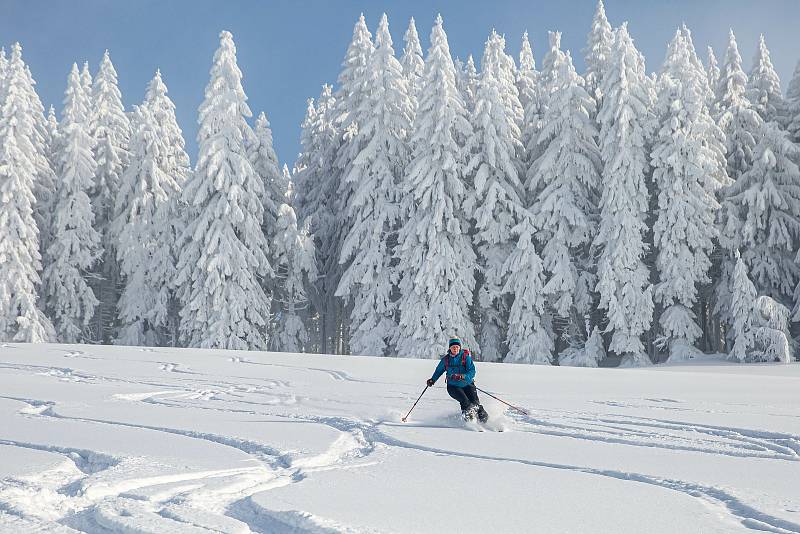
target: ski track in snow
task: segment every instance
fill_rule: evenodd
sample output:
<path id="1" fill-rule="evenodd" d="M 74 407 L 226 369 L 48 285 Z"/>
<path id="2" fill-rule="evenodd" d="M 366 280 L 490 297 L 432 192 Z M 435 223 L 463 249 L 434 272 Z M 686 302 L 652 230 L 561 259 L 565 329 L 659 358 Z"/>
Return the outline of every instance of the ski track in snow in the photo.
<path id="1" fill-rule="evenodd" d="M 697 483 L 632 472 L 477 453 L 428 446 L 391 436 L 386 430 L 437 425 L 413 424 L 403 425 L 392 419 L 362 419 L 275 411 L 275 407 L 291 407 L 304 399 L 284 390 L 292 387 L 289 381 L 253 376 L 210 376 L 176 362 L 146 360 L 171 379 L 159 381 L 99 375 L 59 366 L 0 363 L 0 369 L 52 378 L 89 387 L 100 382 L 156 387 L 158 391 L 114 394 L 112 400 L 167 409 L 186 409 L 271 418 L 321 425 L 336 431 L 337 437 L 324 452 L 304 457 L 251 439 L 192 430 L 101 418 L 71 416 L 63 412 L 55 401 L 0 395 L 1 399 L 21 404 L 16 416 L 34 420 L 49 419 L 70 423 L 129 429 L 145 433 L 168 434 L 232 449 L 248 456 L 254 463 L 243 467 L 208 471 L 191 471 L 160 476 L 135 476 L 144 459 L 114 456 L 101 452 L 46 443 L 33 443 L 5 438 L 0 430 L 0 445 L 60 454 L 66 463 L 34 475 L 0 479 L 0 523 L 19 532 L 168 532 L 303 533 L 370 533 L 301 510 L 273 511 L 253 501 L 253 495 L 301 482 L 319 471 L 365 467 L 378 449 L 389 455 L 393 448 L 481 461 L 509 463 L 555 470 L 570 471 L 661 488 L 698 499 L 752 530 L 786 534 L 800 534 L 800 524 L 762 512 L 725 489 Z M 511 415 L 513 431 L 612 444 L 784 462 L 800 462 L 800 436 L 789 434 L 644 417 L 619 413 L 558 410 L 532 410 L 529 416 Z M 352 383 L 384 384 L 388 382 L 363 380 L 338 370 L 251 361 L 237 356 L 231 362 L 325 373 L 334 380 Z M 680 406 L 681 401 L 668 398 L 643 398 L 649 409 L 699 411 Z M 595 401 L 608 408 L 629 408 L 630 404 L 607 401 Z M 75 351 L 69 358 L 104 359 Z M 27 502 L 49 504 L 49 510 L 37 510 Z"/>

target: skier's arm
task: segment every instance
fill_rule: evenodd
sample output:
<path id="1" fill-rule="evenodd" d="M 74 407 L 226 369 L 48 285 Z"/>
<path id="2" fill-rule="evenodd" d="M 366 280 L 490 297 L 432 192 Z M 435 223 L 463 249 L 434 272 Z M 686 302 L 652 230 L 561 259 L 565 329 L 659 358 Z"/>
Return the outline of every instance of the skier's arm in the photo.
<path id="1" fill-rule="evenodd" d="M 440 360 L 440 361 L 431 377 L 431 380 L 435 383 L 438 378 L 443 374 L 445 370 L 445 368 L 444 363 L 445 365 L 444 358 Z"/>
<path id="2" fill-rule="evenodd" d="M 464 379 L 468 384 L 472 382 L 474 378 L 476 373 L 476 369 L 473 360 L 471 356 L 468 356 L 466 360 L 466 365 L 467 371 L 464 377 Z"/>

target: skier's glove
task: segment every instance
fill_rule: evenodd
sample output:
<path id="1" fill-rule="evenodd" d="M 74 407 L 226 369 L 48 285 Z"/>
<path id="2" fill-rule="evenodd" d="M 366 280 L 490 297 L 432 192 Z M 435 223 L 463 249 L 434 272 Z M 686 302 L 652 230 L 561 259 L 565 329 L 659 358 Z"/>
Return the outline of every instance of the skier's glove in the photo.
<path id="1" fill-rule="evenodd" d="M 436 382 L 432 379 L 428 379 L 426 382 L 427 386 L 429 387 L 433 387 L 435 383 Z"/>
<path id="2" fill-rule="evenodd" d="M 451 377 L 453 381 L 460 381 L 464 380 L 464 376 L 461 374 L 452 374 Z"/>

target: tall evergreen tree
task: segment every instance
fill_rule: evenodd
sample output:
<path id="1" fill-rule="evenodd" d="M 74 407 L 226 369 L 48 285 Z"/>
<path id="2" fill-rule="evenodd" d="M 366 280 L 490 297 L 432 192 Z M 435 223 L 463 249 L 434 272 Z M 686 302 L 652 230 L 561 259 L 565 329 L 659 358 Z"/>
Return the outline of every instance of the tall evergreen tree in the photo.
<path id="1" fill-rule="evenodd" d="M 357 112 L 368 98 L 366 90 L 367 70 L 370 57 L 374 49 L 372 38 L 362 14 L 354 26 L 353 37 L 346 53 L 338 79 L 339 88 L 336 94 L 336 126 L 339 136 L 334 169 L 336 185 L 332 208 L 334 216 L 334 226 L 327 263 L 324 267 L 324 276 L 330 279 L 330 292 L 327 296 L 327 314 L 331 317 L 325 322 L 328 329 L 327 335 L 333 343 L 332 352 L 347 353 L 349 329 L 348 321 L 349 311 L 342 300 L 336 297 L 335 293 L 343 273 L 343 268 L 339 263 L 345 238 L 354 223 L 349 217 L 347 207 L 350 203 L 354 193 L 353 184 L 346 181 L 356 157 L 363 149 L 364 138 L 358 135 L 359 126 Z"/>
<path id="2" fill-rule="evenodd" d="M 0 337 L 6 341 L 37 342 L 53 341 L 54 336 L 53 327 L 37 302 L 40 283 L 41 259 L 39 244 L 39 233 L 34 216 L 36 198 L 34 194 L 38 172 L 37 164 L 42 156 L 37 145 L 37 133 L 34 119 L 35 105 L 31 100 L 28 79 L 22 57 L 22 47 L 16 42 L 5 69 L 0 105 L 0 220 L 4 229 L 0 233 L 0 301 Z"/>
<path id="3" fill-rule="evenodd" d="M 775 123 L 765 123 L 758 135 L 760 141 L 756 144 L 753 166 L 738 179 L 728 192 L 727 201 L 741 223 L 740 238 L 742 257 L 760 295 L 766 295 L 785 305 L 791 304 L 793 293 L 800 277 L 800 267 L 795 261 L 796 243 L 800 242 L 800 171 L 796 162 L 800 160 L 800 148 L 788 139 L 788 134 Z"/>
<path id="4" fill-rule="evenodd" d="M 592 21 L 591 29 L 587 39 L 587 46 L 584 50 L 586 70 L 585 76 L 587 92 L 598 101 L 602 100 L 602 93 L 598 92 L 602 86 L 605 75 L 609 68 L 614 38 L 613 30 L 606 16 L 603 0 L 598 0 L 596 11 Z"/>
<path id="5" fill-rule="evenodd" d="M 474 352 L 479 352 L 469 314 L 474 286 L 475 255 L 465 231 L 467 222 L 461 207 L 466 196 L 464 142 L 472 134 L 462 98 L 455 85 L 455 71 L 441 17 L 438 16 L 431 33 L 431 45 L 426 59 L 414 132 L 411 139 L 412 158 L 401 186 L 403 196 L 401 207 L 405 224 L 400 228 L 396 255 L 399 263 L 396 271 L 401 273 L 399 309 L 400 321 L 396 345 L 401 356 L 432 357 L 444 350 L 447 336 L 458 335 Z"/>
<path id="6" fill-rule="evenodd" d="M 519 65 L 517 79 L 516 81 L 519 95 L 519 99 L 523 109 L 523 118 L 524 116 L 524 111 L 528 106 L 531 101 L 538 97 L 538 81 L 539 74 L 537 70 L 534 55 L 528 37 L 528 33 L 526 30 L 523 35 L 521 49 L 519 56 Z"/>
<path id="7" fill-rule="evenodd" d="M 507 276 L 503 292 L 514 298 L 509 311 L 508 329 L 506 339 L 508 350 L 504 361 L 512 363 L 549 364 L 553 362 L 553 340 L 552 327 L 546 307 L 546 299 L 544 291 L 545 279 L 543 264 L 535 249 L 533 242 L 534 225 L 529 217 L 523 217 L 513 231 L 517 238 L 516 246 L 506 260 L 504 270 Z"/>
<path id="8" fill-rule="evenodd" d="M 511 230 L 517 224 L 525 207 L 520 194 L 522 187 L 518 154 L 521 150 L 520 132 L 513 107 L 506 104 L 504 94 L 508 95 L 509 85 L 517 92 L 503 65 L 505 61 L 504 40 L 493 31 L 487 42 L 482 61 L 483 68 L 478 82 L 475 105 L 472 117 L 472 133 L 466 144 L 466 150 L 471 156 L 465 171 L 474 183 L 474 189 L 468 193 L 464 209 L 471 214 L 475 222 L 474 244 L 478 253 L 479 283 L 477 300 L 480 311 L 480 341 L 482 358 L 487 361 L 499 361 L 503 355 L 502 345 L 507 322 L 508 306 L 502 292 L 504 284 L 504 265 L 513 248 Z"/>
<path id="9" fill-rule="evenodd" d="M 725 135 L 727 167 L 727 174 L 735 183 L 752 167 L 757 138 L 762 128 L 762 119 L 754 109 L 746 94 L 748 79 L 741 66 L 742 62 L 733 30 L 729 34 L 729 43 L 717 90 L 718 113 L 717 122 Z M 741 232 L 743 225 L 739 207 L 729 198 L 731 189 L 727 188 L 722 191 L 722 199 L 718 223 L 720 230 L 719 242 L 724 251 L 715 293 L 716 302 L 713 311 L 719 318 L 730 325 L 732 324 L 730 291 L 735 264 L 733 253 L 743 247 Z"/>
<path id="10" fill-rule="evenodd" d="M 408 94 L 415 99 L 424 69 L 423 54 L 413 16 L 409 22 L 407 30 L 404 37 L 405 44 L 400 62 L 402 66 L 402 71 L 408 82 Z"/>
<path id="11" fill-rule="evenodd" d="M 796 143 L 800 143 L 800 61 L 798 61 L 791 81 L 788 87 L 786 97 L 786 109 L 787 115 L 786 119 L 787 129 L 790 134 L 790 138 Z"/>
<path id="12" fill-rule="evenodd" d="M 91 151 L 93 142 L 89 133 L 87 118 L 91 101 L 80 80 L 77 65 L 73 64 L 65 94 L 64 111 L 60 128 L 60 138 L 57 160 L 58 189 L 53 208 L 51 235 L 52 240 L 46 252 L 46 268 L 44 274 L 44 285 L 48 312 L 55 324 L 59 340 L 66 343 L 82 342 L 91 338 L 88 327 L 99 302 L 88 283 L 89 271 L 102 253 L 101 237 L 93 226 L 94 216 L 88 194 L 97 168 Z"/>
<path id="13" fill-rule="evenodd" d="M 119 236 L 117 254 L 125 285 L 118 304 L 121 327 L 117 342 L 126 345 L 167 345 L 171 343 L 169 316 L 174 307 L 174 285 L 176 270 L 176 236 L 172 221 L 179 215 L 175 209 L 175 198 L 181 193 L 181 175 L 173 175 L 174 168 L 170 159 L 169 137 L 165 135 L 162 125 L 157 123 L 149 105 L 134 108 L 132 125 L 134 129 L 131 141 L 131 163 L 121 177 L 116 210 L 120 213 L 114 222 L 114 233 Z"/>
<path id="14" fill-rule="evenodd" d="M 708 104 L 712 116 L 716 117 L 719 109 L 719 104 L 717 100 L 717 89 L 721 76 L 721 72 L 714 50 L 711 46 L 707 46 L 707 69 L 706 74 L 711 94 L 710 100 Z"/>
<path id="15" fill-rule="evenodd" d="M 396 335 L 396 314 L 392 297 L 394 276 L 390 275 L 394 234 L 399 220 L 397 186 L 406 168 L 408 158 L 407 137 L 411 129 L 413 106 L 409 93 L 409 83 L 403 74 L 402 67 L 394 55 L 387 17 L 384 13 L 375 36 L 375 49 L 370 57 L 366 74 L 366 99 L 355 113 L 359 128 L 355 143 L 364 148 L 355 158 L 345 180 L 355 190 L 348 208 L 348 217 L 352 222 L 343 244 L 340 260 L 345 269 L 336 294 L 352 304 L 350 319 L 351 336 L 350 345 L 351 353 L 386 355 L 391 341 Z"/>
<path id="16" fill-rule="evenodd" d="M 231 32 L 223 31 L 220 35 L 220 45 L 215 54 L 209 83 L 206 88 L 204 101 L 199 108 L 198 160 L 195 172 L 185 186 L 183 195 L 189 210 L 187 233 L 189 238 L 182 248 L 179 259 L 177 280 L 182 305 L 180 334 L 187 345 L 204 348 L 263 349 L 267 344 L 266 333 L 270 317 L 270 296 L 265 294 L 259 282 L 260 277 L 271 275 L 272 269 L 268 260 L 269 247 L 261 231 L 263 183 L 247 157 L 244 144 L 248 126 L 246 120 L 251 114 L 241 82 L 242 74 L 236 62 L 236 50 Z"/>
<path id="17" fill-rule="evenodd" d="M 592 300 L 590 291 L 595 285 L 590 248 L 596 233 L 602 161 L 596 139 L 598 134 L 593 118 L 596 112 L 594 98 L 584 89 L 584 81 L 575 71 L 570 54 L 557 48 L 553 50 L 554 90 L 542 124 L 542 130 L 538 138 L 540 156 L 533 166 L 535 173 L 534 180 L 543 188 L 533 204 L 534 223 L 539 230 L 535 237 L 541 247 L 545 270 L 550 278 L 543 289 L 551 307 L 567 326 L 566 331 L 573 344 L 577 338 L 583 342 L 590 334 L 584 329 L 585 316 L 590 310 Z"/>
<path id="18" fill-rule="evenodd" d="M 765 42 L 763 33 L 759 39 L 759 44 L 754 59 L 747 86 L 747 95 L 754 108 L 765 122 L 775 121 L 783 125 L 785 118 L 784 102 L 780 84 L 780 80 L 772 64 L 769 51 Z"/>
<path id="19" fill-rule="evenodd" d="M 599 258 L 597 290 L 600 294 L 600 307 L 606 310 L 609 323 L 607 330 L 613 333 L 609 350 L 624 356 L 620 365 L 644 365 L 650 363 L 639 336 L 650 327 L 653 311 L 652 286 L 648 286 L 649 272 L 642 260 L 646 251 L 643 236 L 647 229 L 645 219 L 648 209 L 648 195 L 645 178 L 649 166 L 645 146 L 654 124 L 643 59 L 634 46 L 625 23 L 615 33 L 614 46 L 609 67 L 601 88 L 603 99 L 598 118 L 601 126 L 600 147 L 604 164 L 600 227 L 595 243 L 602 251 Z"/>
<path id="20" fill-rule="evenodd" d="M 735 266 L 731 282 L 731 302 L 732 330 L 734 342 L 730 358 L 741 363 L 746 360 L 748 352 L 753 348 L 755 343 L 754 334 L 754 326 L 752 320 L 753 309 L 757 295 L 755 287 L 748 275 L 747 268 L 737 250 L 735 256 Z"/>
<path id="21" fill-rule="evenodd" d="M 294 210 L 288 204 L 280 204 L 278 211 L 275 239 L 272 243 L 276 281 L 274 299 L 278 304 L 278 310 L 274 317 L 273 335 L 270 341 L 272 349 L 287 352 L 301 352 L 307 350 L 310 338 L 307 328 L 302 319 L 302 313 L 308 305 L 307 291 L 318 275 L 315 260 L 314 242 L 308 231 L 308 225 L 299 226 Z"/>
<path id="22" fill-rule="evenodd" d="M 709 281 L 708 274 L 711 264 L 711 254 L 717 233 L 714 221 L 718 204 L 714 193 L 727 181 L 723 134 L 708 111 L 708 90 L 703 67 L 692 63 L 687 36 L 678 30 L 671 44 L 659 81 L 659 93 L 656 108 L 659 124 L 652 152 L 652 164 L 658 192 L 657 219 L 654 226 L 654 240 L 658 253 L 656 264 L 659 274 L 654 296 L 664 307 L 659 320 L 662 333 L 661 342 L 669 348 L 670 359 L 690 358 L 696 351 L 695 342 L 703 334 L 693 309 L 698 298 L 698 286 Z"/>
<path id="23" fill-rule="evenodd" d="M 117 82 L 117 74 L 106 50 L 92 85 L 91 104 L 90 133 L 95 142 L 93 152 L 97 167 L 91 198 L 96 219 L 96 226 L 102 236 L 104 253 L 96 272 L 95 292 L 101 302 L 95 322 L 97 340 L 109 342 L 115 338 L 117 329 L 116 310 L 121 282 L 115 247 L 120 236 L 114 233 L 112 222 L 116 218 L 115 205 L 120 186 L 121 177 L 129 162 L 129 146 L 131 134 L 130 121 L 125 112 Z"/>
<path id="24" fill-rule="evenodd" d="M 279 162 L 273 146 L 273 138 L 269 121 L 263 111 L 257 117 L 253 131 L 253 136 L 247 147 L 249 158 L 254 169 L 261 178 L 264 185 L 264 194 L 261 200 L 264 210 L 263 230 L 268 242 L 272 242 L 275 237 L 277 217 L 280 205 L 286 202 L 287 188 Z"/>
<path id="25" fill-rule="evenodd" d="M 333 171 L 338 135 L 335 119 L 335 99 L 330 85 L 324 85 L 315 106 L 313 99 L 309 101 L 305 118 L 302 124 L 301 146 L 302 151 L 296 165 L 296 195 L 294 203 L 298 218 L 307 222 L 314 242 L 318 267 L 325 268 L 332 260 L 331 256 L 335 251 L 333 244 L 333 237 L 335 229 L 334 202 L 336 195 L 336 176 Z M 308 294 L 316 313 L 318 325 L 319 350 L 324 353 L 333 351 L 329 343 L 329 333 L 333 329 L 331 323 L 335 320 L 331 311 L 331 296 L 336 291 L 335 281 L 325 276 L 318 276 L 315 281 L 313 290 Z"/>
<path id="26" fill-rule="evenodd" d="M 84 91 L 89 97 L 91 103 L 93 80 L 88 61 L 85 61 L 83 65 L 80 77 L 81 84 Z M 89 112 L 91 115 L 92 110 L 89 108 Z"/>
<path id="27" fill-rule="evenodd" d="M 157 70 L 146 91 L 144 103 L 158 128 L 160 143 L 160 164 L 165 174 L 172 178 L 181 192 L 192 173 L 189 157 L 185 149 L 185 139 L 176 119 L 175 106 L 168 94 L 168 89 L 163 81 L 159 70 Z M 187 222 L 186 218 L 187 206 L 182 200 L 180 194 L 173 194 L 169 198 L 172 215 L 167 216 L 169 229 L 171 233 L 169 239 L 172 245 L 171 259 L 161 255 L 161 270 L 164 280 L 169 280 L 170 295 L 167 322 L 168 338 L 163 341 L 172 345 L 178 344 L 179 311 L 181 306 L 177 299 L 174 270 L 177 263 Z"/>

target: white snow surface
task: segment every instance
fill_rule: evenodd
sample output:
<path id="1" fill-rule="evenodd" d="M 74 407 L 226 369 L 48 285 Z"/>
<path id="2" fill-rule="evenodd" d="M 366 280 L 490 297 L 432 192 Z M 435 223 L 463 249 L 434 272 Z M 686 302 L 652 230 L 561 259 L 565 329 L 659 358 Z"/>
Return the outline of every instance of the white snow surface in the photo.
<path id="1" fill-rule="evenodd" d="M 419 395 L 436 362 L 422 360 L 183 349 L 7 344 L 0 346 L 0 532 L 257 533 L 487 532 L 608 533 L 800 533 L 800 444 L 800 365 L 734 365 L 710 360 L 642 369 L 596 369 L 478 363 L 476 385 L 528 410 L 530 415 L 516 414 L 482 393 L 481 399 L 491 416 L 485 432 L 462 422 L 440 382 L 425 394 L 405 424 L 400 420 Z"/>

